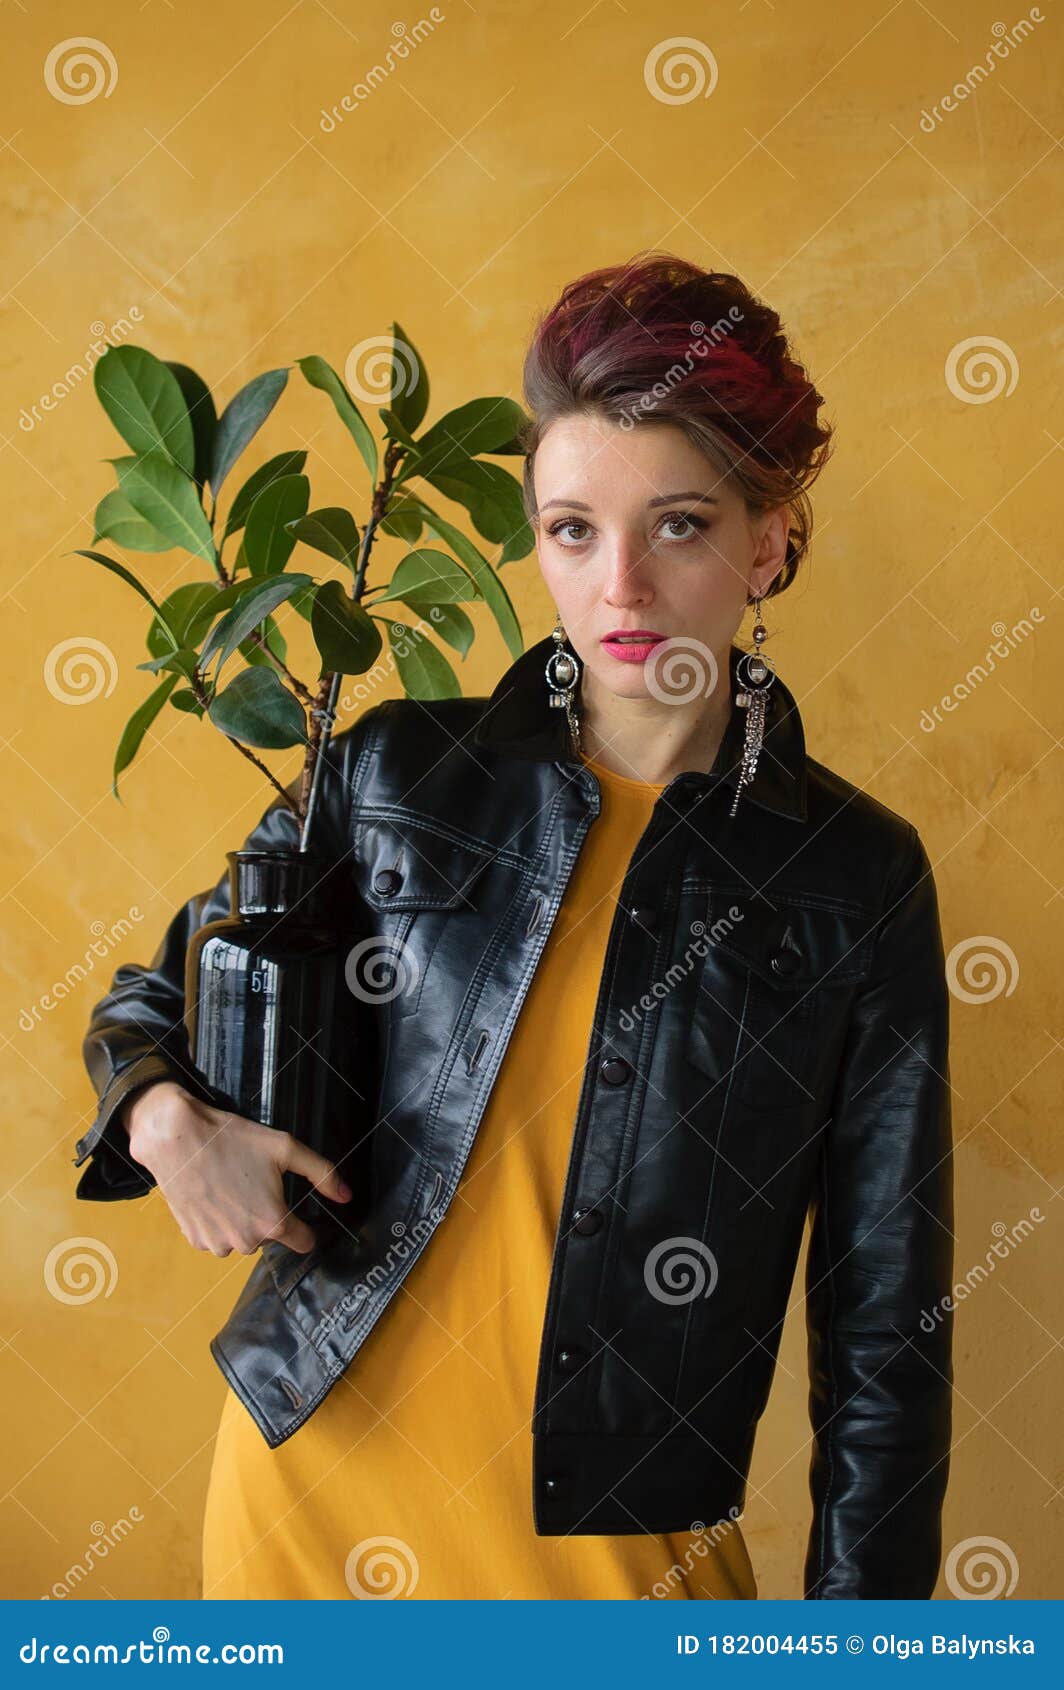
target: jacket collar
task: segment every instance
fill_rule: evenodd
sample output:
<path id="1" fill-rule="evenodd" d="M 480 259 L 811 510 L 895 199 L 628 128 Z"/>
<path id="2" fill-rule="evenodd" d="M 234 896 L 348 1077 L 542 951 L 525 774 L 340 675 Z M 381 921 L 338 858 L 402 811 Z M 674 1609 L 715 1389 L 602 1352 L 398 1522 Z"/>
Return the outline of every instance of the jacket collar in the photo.
<path id="1" fill-rule="evenodd" d="M 473 743 L 517 756 L 579 765 L 570 743 L 565 711 L 551 707 L 544 667 L 555 645 L 550 634 L 524 651 L 500 678 L 473 730 Z M 764 738 L 754 779 L 745 789 L 739 807 L 750 802 L 770 811 L 806 820 L 806 756 L 803 724 L 793 695 L 778 674 L 769 694 Z M 738 686 L 736 667 L 745 653 L 732 643 L 729 652 L 732 711 L 713 766 L 709 771 L 693 770 L 681 777 L 700 784 L 720 779 L 734 787 L 741 763 L 747 711 L 734 702 Z"/>

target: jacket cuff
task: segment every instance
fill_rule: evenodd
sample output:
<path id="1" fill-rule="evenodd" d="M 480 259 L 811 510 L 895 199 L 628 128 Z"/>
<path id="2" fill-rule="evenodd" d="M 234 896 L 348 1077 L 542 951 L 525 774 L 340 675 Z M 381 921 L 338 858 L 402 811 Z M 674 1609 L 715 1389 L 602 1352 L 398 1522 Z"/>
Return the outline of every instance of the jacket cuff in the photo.
<path id="1" fill-rule="evenodd" d="M 98 1114 L 89 1129 L 76 1143 L 73 1162 L 78 1168 L 92 1156 L 75 1190 L 76 1197 L 92 1200 L 116 1200 L 144 1195 L 156 1184 L 153 1173 L 131 1156 L 127 1129 L 115 1118 L 119 1108 L 135 1094 L 162 1080 L 172 1080 L 210 1104 L 218 1104 L 220 1095 L 203 1080 L 193 1078 L 188 1069 L 169 1060 L 157 1051 L 132 1061 L 106 1088 L 100 1099 Z"/>

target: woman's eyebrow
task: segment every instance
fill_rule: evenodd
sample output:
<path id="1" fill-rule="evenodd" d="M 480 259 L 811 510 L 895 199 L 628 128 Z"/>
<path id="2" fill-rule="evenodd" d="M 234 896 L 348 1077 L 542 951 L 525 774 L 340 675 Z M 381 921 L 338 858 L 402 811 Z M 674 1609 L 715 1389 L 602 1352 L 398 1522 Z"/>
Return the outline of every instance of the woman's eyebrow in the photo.
<path id="1" fill-rule="evenodd" d="M 719 497 L 710 493 L 701 493 L 695 490 L 676 492 L 654 498 L 647 501 L 647 508 L 653 508 L 671 503 L 684 498 L 700 502 L 719 503 Z M 557 506 L 590 511 L 594 508 L 587 503 L 574 499 L 555 498 L 545 502 L 539 509 L 544 510 Z"/>

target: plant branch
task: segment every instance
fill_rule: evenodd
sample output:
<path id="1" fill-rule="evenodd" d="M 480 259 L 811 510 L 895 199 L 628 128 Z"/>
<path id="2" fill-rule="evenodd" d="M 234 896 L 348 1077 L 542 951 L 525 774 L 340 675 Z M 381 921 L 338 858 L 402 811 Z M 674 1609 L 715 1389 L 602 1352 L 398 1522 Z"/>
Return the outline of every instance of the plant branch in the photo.
<path id="1" fill-rule="evenodd" d="M 287 790 L 266 765 L 244 744 L 231 736 L 226 735 L 231 744 L 263 774 L 298 820 L 302 819 L 300 807 Z M 192 690 L 205 712 L 209 712 L 210 697 L 204 686 L 199 670 L 194 669 L 191 679 Z"/>
<path id="2" fill-rule="evenodd" d="M 300 784 L 300 812 L 304 821 L 301 849 L 308 850 L 310 830 L 321 774 L 321 760 L 330 738 L 339 690 L 340 674 L 334 671 L 324 673 L 321 678 L 318 701 L 311 717 L 311 726 Z M 361 602 L 369 556 L 377 527 L 386 514 L 395 474 L 407 451 L 400 442 L 392 441 L 386 446 L 382 478 L 373 492 L 370 517 L 362 534 L 357 566 L 350 596 L 356 602 Z"/>
<path id="3" fill-rule="evenodd" d="M 314 705 L 315 697 L 308 687 L 292 673 L 282 659 L 271 649 L 259 630 L 255 629 L 248 637 L 253 644 L 263 651 L 274 666 L 291 684 L 292 688 L 305 705 Z"/>

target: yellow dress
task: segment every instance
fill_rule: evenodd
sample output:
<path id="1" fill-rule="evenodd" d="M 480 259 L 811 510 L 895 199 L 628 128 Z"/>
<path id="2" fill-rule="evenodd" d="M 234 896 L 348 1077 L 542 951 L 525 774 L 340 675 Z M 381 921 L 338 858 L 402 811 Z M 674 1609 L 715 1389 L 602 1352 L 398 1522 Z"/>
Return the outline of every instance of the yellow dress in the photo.
<path id="1" fill-rule="evenodd" d="M 741 1529 L 735 1522 L 711 1533 L 537 1536 L 533 1525 L 530 1421 L 549 1273 L 579 1095 L 607 938 L 623 876 L 662 786 L 631 780 L 592 762 L 603 796 L 510 1042 L 456 1195 L 439 1229 L 347 1369 L 303 1427 L 272 1451 L 234 1392 L 227 1391 L 212 1463 L 203 1536 L 204 1598 L 594 1599 L 757 1598 L 757 1588 Z"/>

